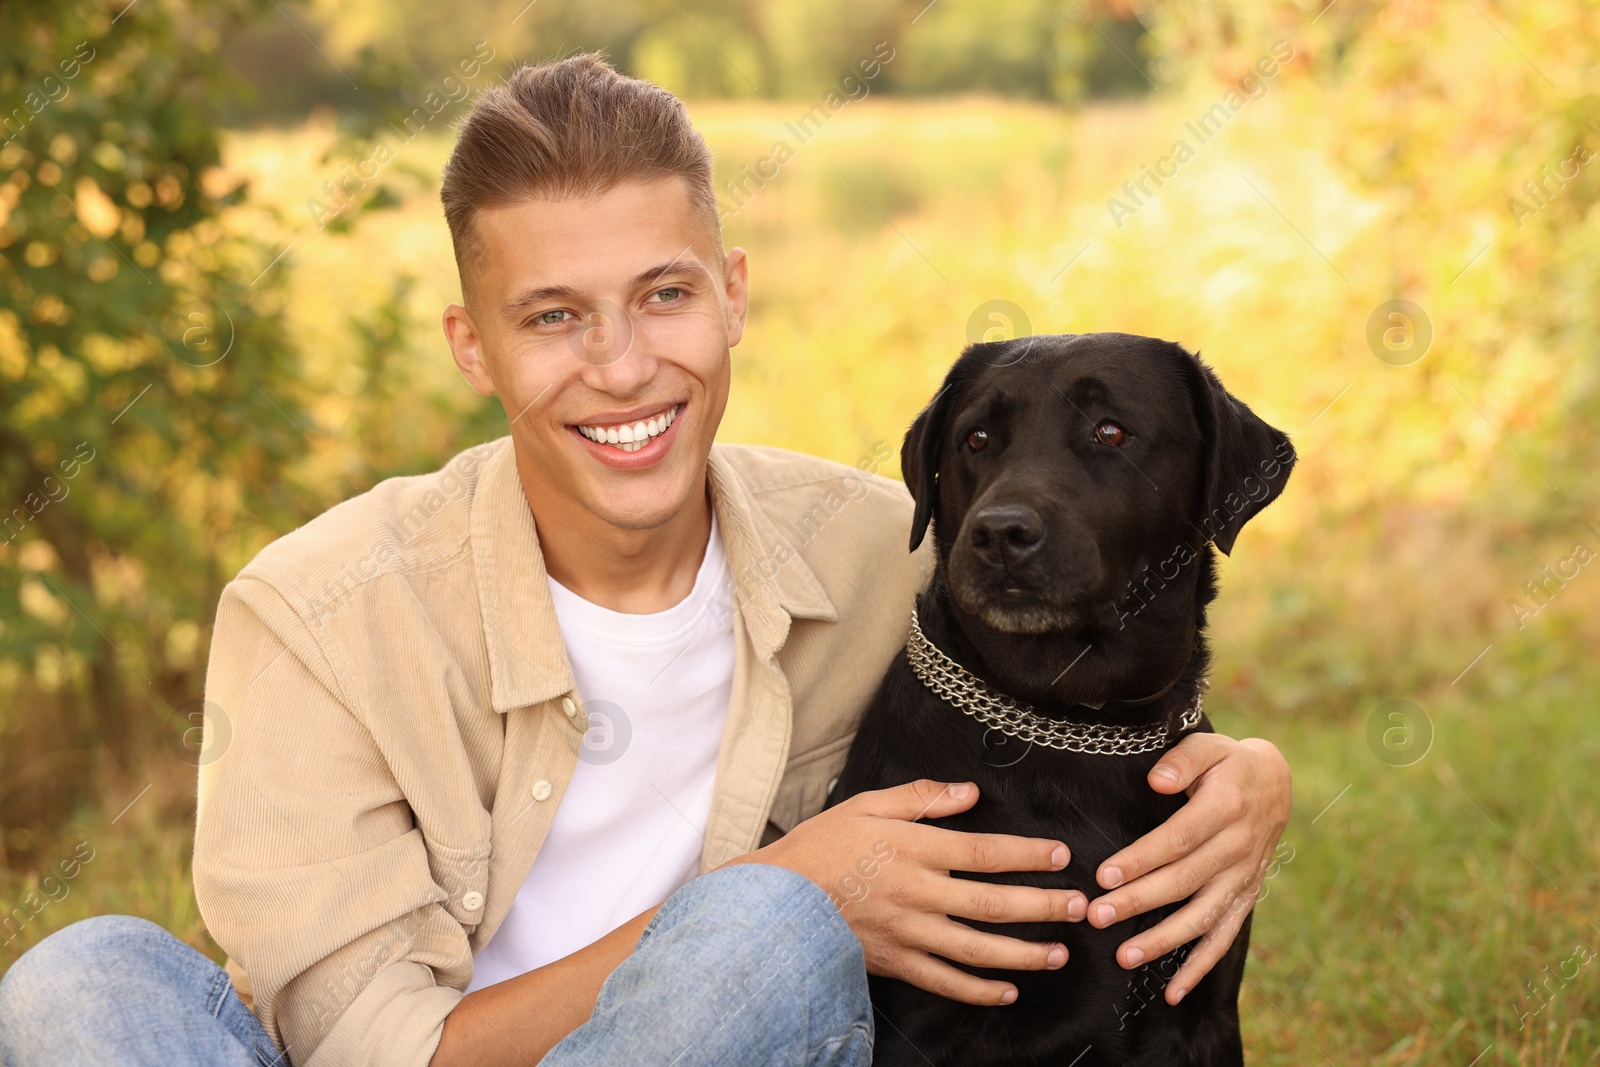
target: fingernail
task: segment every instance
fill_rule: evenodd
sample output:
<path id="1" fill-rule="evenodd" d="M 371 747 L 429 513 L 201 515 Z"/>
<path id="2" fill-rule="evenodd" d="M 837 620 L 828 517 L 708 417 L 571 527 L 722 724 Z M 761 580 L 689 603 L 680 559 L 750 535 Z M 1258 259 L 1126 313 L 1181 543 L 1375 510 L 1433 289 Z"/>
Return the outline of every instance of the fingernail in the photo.
<path id="1" fill-rule="evenodd" d="M 1168 765 L 1162 764 L 1158 764 L 1154 769 L 1153 773 L 1157 776 L 1173 782 L 1178 781 L 1178 774 L 1176 770 Z"/>
<path id="2" fill-rule="evenodd" d="M 1047 956 L 1047 962 L 1050 968 L 1058 968 L 1064 964 L 1066 960 L 1066 952 L 1064 947 L 1058 946 L 1051 949 Z"/>
<path id="3" fill-rule="evenodd" d="M 1115 908 L 1108 904 L 1101 904 L 1097 906 L 1096 917 L 1099 922 L 1103 924 L 1108 924 L 1114 920 L 1115 916 Z"/>
<path id="4" fill-rule="evenodd" d="M 969 783 L 953 783 L 948 786 L 948 791 L 953 798 L 960 800 L 964 800 L 969 796 L 971 787 Z"/>
<path id="5" fill-rule="evenodd" d="M 1137 946 L 1129 949 L 1126 953 L 1127 966 L 1133 967 L 1137 966 L 1145 960 L 1145 952 Z"/>
<path id="6" fill-rule="evenodd" d="M 1188 990 L 1182 987 L 1174 988 L 1174 998 L 1173 1003 L 1176 1004 L 1185 996 Z"/>
<path id="7" fill-rule="evenodd" d="M 1123 874 L 1119 866 L 1108 866 L 1103 869 L 1102 874 L 1102 884 L 1107 888 L 1113 888 L 1121 884 L 1123 880 Z"/>
<path id="8" fill-rule="evenodd" d="M 1069 901 L 1067 911 L 1069 919 L 1075 921 L 1083 919 L 1087 911 L 1087 898 L 1080 895 L 1074 895 Z"/>
<path id="9" fill-rule="evenodd" d="M 1068 855 L 1066 847 L 1058 844 L 1053 850 L 1051 856 L 1051 862 L 1054 867 L 1059 869 L 1067 864 L 1068 860 Z"/>
<path id="10" fill-rule="evenodd" d="M 1005 1004 L 1013 1003 L 1017 997 L 1017 991 L 1014 989 L 1009 989 L 1000 996 L 1000 1003 Z"/>

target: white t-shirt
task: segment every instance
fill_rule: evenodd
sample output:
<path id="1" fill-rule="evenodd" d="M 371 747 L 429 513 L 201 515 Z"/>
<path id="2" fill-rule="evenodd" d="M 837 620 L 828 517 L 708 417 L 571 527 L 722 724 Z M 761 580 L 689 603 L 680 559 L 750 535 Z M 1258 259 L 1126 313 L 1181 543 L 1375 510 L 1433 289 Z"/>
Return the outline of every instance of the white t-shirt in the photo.
<path id="1" fill-rule="evenodd" d="M 690 595 L 667 610 L 650 614 L 623 614 L 591 603 L 551 579 L 550 588 L 576 686 L 591 719 L 576 769 L 527 877 L 500 928 L 476 957 L 469 992 L 548 964 L 590 944 L 649 907 L 660 903 L 698 874 L 722 736 L 731 696 L 734 661 L 730 576 L 714 514 L 710 538 Z"/>

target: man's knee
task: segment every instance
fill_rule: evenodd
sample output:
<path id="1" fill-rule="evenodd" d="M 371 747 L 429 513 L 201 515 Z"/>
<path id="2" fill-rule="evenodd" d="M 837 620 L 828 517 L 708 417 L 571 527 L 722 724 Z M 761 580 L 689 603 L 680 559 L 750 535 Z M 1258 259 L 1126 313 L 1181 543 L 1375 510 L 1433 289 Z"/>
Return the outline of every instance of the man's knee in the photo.
<path id="1" fill-rule="evenodd" d="M 706 928 L 705 949 L 719 958 L 727 987 L 720 991 L 731 1006 L 757 1004 L 765 1001 L 810 1002 L 814 1010 L 860 1014 L 866 1002 L 866 974 L 861 944 L 828 895 L 810 879 L 788 869 L 767 864 L 736 864 L 696 878 L 668 905 L 680 908 L 675 920 Z"/>
<path id="2" fill-rule="evenodd" d="M 171 936 L 156 924 L 132 916 L 112 915 L 83 919 L 50 935 L 20 957 L 0 980 L 0 1032 L 11 1027 L 37 1026 L 61 1011 L 73 1011 L 73 994 L 105 969 L 105 962 L 142 944 L 154 944 L 161 937 Z"/>
<path id="3" fill-rule="evenodd" d="M 828 895 L 809 878 L 781 866 L 751 863 L 730 865 L 692 880 L 667 906 L 681 908 L 677 921 L 708 922 L 727 929 L 741 929 L 756 935 L 737 939 L 740 945 L 781 949 L 787 955 L 819 961 L 840 956 L 861 955 L 860 943 Z"/>
<path id="4" fill-rule="evenodd" d="M 85 1001 L 115 985 L 120 977 L 136 973 L 141 979 L 166 978 L 176 981 L 204 959 L 154 922 L 127 915 L 105 915 L 82 920 L 53 933 L 22 955 L 0 980 L 0 1030 L 11 1024 L 36 1026 L 63 1011 L 75 1016 Z"/>

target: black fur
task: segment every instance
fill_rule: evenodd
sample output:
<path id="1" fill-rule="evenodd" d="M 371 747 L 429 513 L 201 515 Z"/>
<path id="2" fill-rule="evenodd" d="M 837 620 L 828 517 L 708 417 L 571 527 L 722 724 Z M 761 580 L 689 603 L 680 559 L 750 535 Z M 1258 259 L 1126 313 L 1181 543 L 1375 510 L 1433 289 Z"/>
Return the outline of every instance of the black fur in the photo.
<path id="1" fill-rule="evenodd" d="M 934 578 L 917 603 L 929 639 L 996 689 L 1056 716 L 1142 725 L 1177 719 L 1206 674 L 1205 612 L 1215 594 L 1213 545 L 1228 554 L 1242 526 L 1281 492 L 1295 458 L 1289 440 L 1225 391 L 1211 371 L 1177 344 L 1120 333 L 1040 337 L 968 347 L 905 437 L 901 468 L 917 504 L 910 541 L 915 550 L 932 522 L 939 556 Z M 1190 946 L 1127 972 L 1114 959 L 1117 946 L 1179 908 L 1176 903 L 1102 930 L 1080 923 L 999 925 L 962 919 L 976 928 L 1067 945 L 1070 959 L 1059 971 L 1006 972 L 1020 993 L 1012 1006 L 975 1008 L 875 975 L 876 1065 L 1052 1065 L 1080 1067 L 1243 1064 L 1236 1004 L 1248 945 L 1248 920 L 1227 956 L 1175 1008 L 1164 1001 L 1165 982 Z M 957 876 L 1083 891 L 1092 900 L 1103 893 L 1094 877 L 1100 862 L 1169 818 L 1185 800 L 1153 792 L 1145 778 L 1161 755 L 1082 755 L 1011 741 L 941 701 L 920 684 L 902 653 L 894 662 L 861 725 L 829 803 L 919 778 L 978 782 L 981 798 L 970 811 L 931 823 L 960 830 L 1060 839 L 1072 850 L 1066 870 Z M 1096 437 L 1109 419 L 1128 435 L 1119 447 Z M 1120 705 L 1159 691 L 1176 677 L 1166 696 L 1137 708 Z M 980 451 L 967 446 L 974 428 L 988 435 Z"/>

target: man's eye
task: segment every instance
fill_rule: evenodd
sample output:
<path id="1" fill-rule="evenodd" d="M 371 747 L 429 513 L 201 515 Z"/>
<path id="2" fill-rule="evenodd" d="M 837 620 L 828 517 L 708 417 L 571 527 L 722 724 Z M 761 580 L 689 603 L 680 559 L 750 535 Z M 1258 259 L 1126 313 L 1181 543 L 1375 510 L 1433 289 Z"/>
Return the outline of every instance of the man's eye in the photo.
<path id="1" fill-rule="evenodd" d="M 537 315 L 532 319 L 532 324 L 551 326 L 560 325 L 569 313 L 564 310 L 552 310 Z"/>
<path id="2" fill-rule="evenodd" d="M 1122 446 L 1128 438 L 1126 430 L 1119 424 L 1110 420 L 1104 420 L 1096 427 L 1095 438 L 1097 442 L 1112 446 Z"/>
<path id="3" fill-rule="evenodd" d="M 683 289 L 678 287 L 669 287 L 652 294 L 652 299 L 656 299 L 660 302 L 673 302 L 682 298 L 684 294 Z"/>

